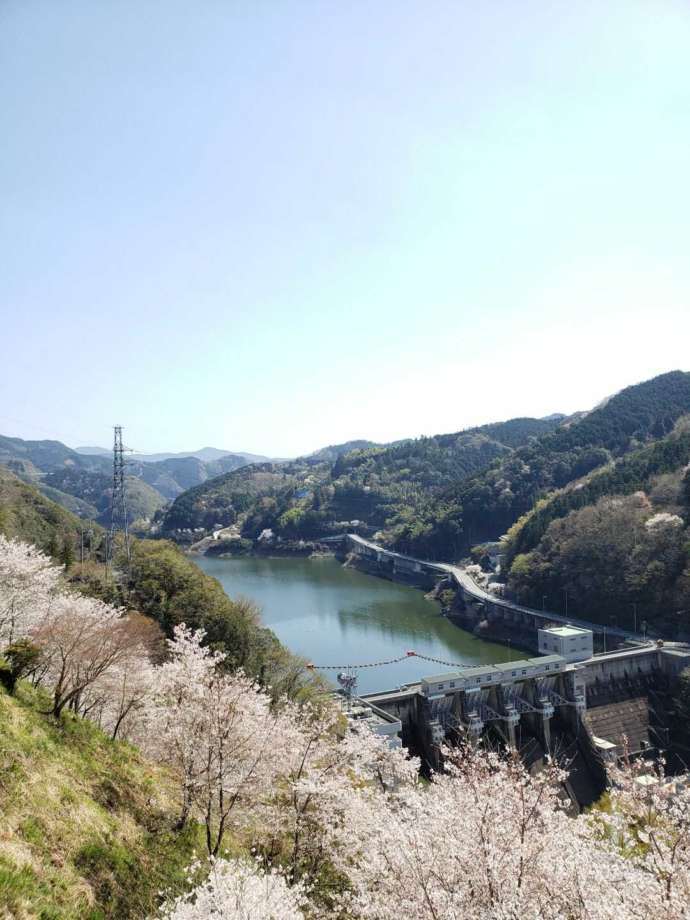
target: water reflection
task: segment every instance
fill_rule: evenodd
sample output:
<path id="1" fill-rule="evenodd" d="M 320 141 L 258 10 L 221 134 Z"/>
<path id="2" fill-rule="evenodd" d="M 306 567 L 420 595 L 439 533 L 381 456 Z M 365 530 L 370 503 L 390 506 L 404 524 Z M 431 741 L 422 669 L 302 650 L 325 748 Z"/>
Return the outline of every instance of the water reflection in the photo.
<path id="1" fill-rule="evenodd" d="M 287 647 L 317 664 L 361 663 L 396 657 L 411 649 L 428 656 L 470 665 L 510 660 L 520 656 L 511 649 L 478 638 L 440 617 L 438 604 L 426 599 L 422 591 L 376 578 L 342 566 L 334 559 L 275 558 L 216 559 L 199 557 L 194 559 L 206 573 L 216 577 L 230 596 L 241 594 L 252 598 L 261 605 L 263 622 L 273 630 Z M 415 658 L 408 658 L 397 665 L 360 671 L 359 688 L 361 692 L 384 689 L 417 680 L 438 667 Z"/>

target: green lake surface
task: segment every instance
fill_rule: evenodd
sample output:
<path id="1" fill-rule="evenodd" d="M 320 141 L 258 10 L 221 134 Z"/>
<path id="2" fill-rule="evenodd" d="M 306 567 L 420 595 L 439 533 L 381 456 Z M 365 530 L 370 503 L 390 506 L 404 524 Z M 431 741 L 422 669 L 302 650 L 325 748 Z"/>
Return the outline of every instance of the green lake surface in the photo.
<path id="1" fill-rule="evenodd" d="M 261 607 L 263 623 L 274 631 L 285 646 L 317 665 L 358 665 L 404 656 L 409 649 L 430 657 L 465 665 L 500 662 L 522 657 L 525 653 L 478 638 L 441 616 L 439 604 L 427 599 L 421 590 L 384 580 L 343 566 L 334 558 L 256 558 L 217 559 L 200 556 L 193 559 L 203 571 L 219 580 L 229 596 L 244 595 L 255 600 Z M 394 688 L 449 668 L 414 657 L 407 657 L 401 663 L 358 670 L 358 693 Z M 327 670 L 323 674 L 335 683 L 336 670 Z"/>

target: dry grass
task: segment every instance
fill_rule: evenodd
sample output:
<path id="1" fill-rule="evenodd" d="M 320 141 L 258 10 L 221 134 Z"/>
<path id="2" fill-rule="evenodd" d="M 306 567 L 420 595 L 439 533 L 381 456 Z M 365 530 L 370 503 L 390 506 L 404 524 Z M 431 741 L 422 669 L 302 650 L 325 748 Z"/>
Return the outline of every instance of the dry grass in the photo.
<path id="1" fill-rule="evenodd" d="M 0 918 L 58 920 L 145 917 L 156 911 L 161 889 L 176 893 L 184 888 L 184 868 L 204 845 L 195 826 L 180 835 L 172 831 L 177 805 L 174 782 L 166 771 L 145 761 L 134 748 L 108 739 L 94 725 L 68 716 L 58 723 L 43 713 L 47 705 L 35 691 L 21 686 L 15 700 L 0 690 Z"/>

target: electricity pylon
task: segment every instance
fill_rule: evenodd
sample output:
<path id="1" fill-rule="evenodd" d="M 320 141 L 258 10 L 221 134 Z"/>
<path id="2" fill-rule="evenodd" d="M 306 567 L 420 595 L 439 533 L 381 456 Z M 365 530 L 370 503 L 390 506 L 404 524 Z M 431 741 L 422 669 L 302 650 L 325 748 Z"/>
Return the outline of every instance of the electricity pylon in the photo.
<path id="1" fill-rule="evenodd" d="M 113 463 L 113 481 L 111 503 L 110 529 L 106 552 L 106 567 L 112 559 L 115 534 L 120 531 L 124 536 L 124 547 L 128 565 L 131 559 L 130 550 L 126 496 L 125 465 L 122 437 L 122 426 L 114 426 Z"/>

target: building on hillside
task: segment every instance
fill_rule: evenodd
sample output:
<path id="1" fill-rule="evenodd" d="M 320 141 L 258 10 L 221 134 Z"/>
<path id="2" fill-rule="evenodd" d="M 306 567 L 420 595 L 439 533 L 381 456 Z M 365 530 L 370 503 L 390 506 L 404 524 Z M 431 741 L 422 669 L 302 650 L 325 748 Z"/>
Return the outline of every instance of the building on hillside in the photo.
<path id="1" fill-rule="evenodd" d="M 568 625 L 564 626 L 554 626 L 538 630 L 538 649 L 541 655 L 560 655 L 568 662 L 581 661 L 591 658 L 593 654 L 593 631 L 588 629 Z"/>

